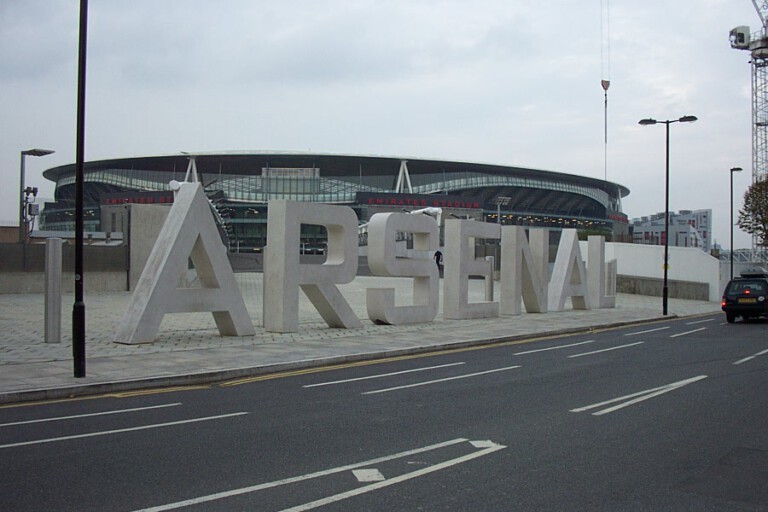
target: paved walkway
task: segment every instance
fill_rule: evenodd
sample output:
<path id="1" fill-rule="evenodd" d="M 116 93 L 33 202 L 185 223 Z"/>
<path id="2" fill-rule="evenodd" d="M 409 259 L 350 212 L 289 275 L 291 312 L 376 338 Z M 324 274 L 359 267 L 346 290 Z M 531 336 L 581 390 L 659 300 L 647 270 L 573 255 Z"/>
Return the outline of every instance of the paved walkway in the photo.
<path id="1" fill-rule="evenodd" d="M 569 309 L 563 312 L 474 320 L 444 320 L 441 313 L 432 323 L 407 326 L 381 326 L 368 321 L 365 306 L 365 290 L 370 287 L 395 287 L 397 304 L 407 304 L 411 295 L 411 279 L 366 277 L 360 276 L 351 284 L 340 286 L 341 291 L 363 323 L 362 330 L 329 329 L 306 298 L 301 294 L 300 328 L 298 333 L 280 334 L 266 332 L 262 326 L 262 275 L 255 273 L 235 274 L 257 333 L 247 337 L 220 337 L 210 313 L 166 315 L 155 343 L 142 345 L 121 345 L 111 341 L 130 296 L 129 292 L 87 294 L 86 299 L 87 377 L 73 378 L 71 323 L 72 295 L 65 295 L 63 305 L 62 343 L 45 343 L 44 338 L 44 304 L 42 295 L 0 295 L 0 403 L 45 399 L 164 386 L 211 382 L 285 370 L 367 359 L 385 355 L 398 355 L 505 340 L 511 340 L 662 319 L 660 298 L 619 294 L 616 309 L 581 311 Z M 670 299 L 669 315 L 687 316 L 720 311 L 717 303 Z M 473 279 L 470 283 L 470 302 L 483 301 L 484 282 Z"/>

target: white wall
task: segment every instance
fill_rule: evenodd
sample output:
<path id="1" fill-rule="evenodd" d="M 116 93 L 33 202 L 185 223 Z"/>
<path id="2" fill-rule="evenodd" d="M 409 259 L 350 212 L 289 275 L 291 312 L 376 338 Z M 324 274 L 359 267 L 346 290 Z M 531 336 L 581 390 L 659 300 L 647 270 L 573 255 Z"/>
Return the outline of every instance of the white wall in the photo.
<path id="1" fill-rule="evenodd" d="M 159 205 L 131 204 L 129 208 L 130 226 L 130 261 L 129 282 L 130 290 L 135 290 L 136 286 L 160 232 L 170 211 L 171 205 Z"/>
<path id="2" fill-rule="evenodd" d="M 720 265 L 717 259 L 697 248 L 673 247 L 669 246 L 669 264 L 668 279 L 672 280 L 705 283 L 709 285 L 709 301 L 717 302 L 721 299 L 722 289 L 720 277 Z M 606 243 L 606 260 L 616 259 L 618 268 L 617 273 L 620 275 L 663 279 L 664 246 L 617 243 Z M 582 255 L 587 260 L 587 242 L 580 242 Z"/>

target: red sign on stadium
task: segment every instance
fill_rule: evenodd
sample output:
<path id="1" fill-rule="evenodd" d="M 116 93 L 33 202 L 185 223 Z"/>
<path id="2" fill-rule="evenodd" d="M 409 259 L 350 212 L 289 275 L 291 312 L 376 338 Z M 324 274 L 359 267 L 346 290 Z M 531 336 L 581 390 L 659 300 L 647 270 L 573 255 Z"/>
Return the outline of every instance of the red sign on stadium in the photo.
<path id="1" fill-rule="evenodd" d="M 156 192 L 134 192 L 112 193 L 105 194 L 101 196 L 101 205 L 107 205 L 132 204 L 169 204 L 173 203 L 173 192 L 167 192 L 160 191 Z"/>
<path id="2" fill-rule="evenodd" d="M 423 208 L 428 207 L 451 208 L 460 208 L 477 209 L 482 208 L 482 203 L 479 199 L 472 197 L 468 197 L 441 195 L 401 194 L 356 193 L 357 203 L 361 205 L 394 206 Z"/>

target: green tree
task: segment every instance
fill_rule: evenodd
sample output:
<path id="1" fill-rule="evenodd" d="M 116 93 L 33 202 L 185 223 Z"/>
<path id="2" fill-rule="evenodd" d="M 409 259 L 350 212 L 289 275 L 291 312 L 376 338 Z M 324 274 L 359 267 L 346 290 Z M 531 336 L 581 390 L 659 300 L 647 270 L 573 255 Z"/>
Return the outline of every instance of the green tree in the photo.
<path id="1" fill-rule="evenodd" d="M 608 228 L 588 228 L 584 229 L 577 230 L 577 236 L 579 240 L 584 241 L 588 240 L 588 237 L 596 235 L 605 237 L 606 242 L 612 241 L 612 231 Z"/>
<path id="2" fill-rule="evenodd" d="M 743 207 L 739 212 L 737 224 L 742 230 L 757 237 L 761 246 L 768 245 L 768 180 L 764 180 L 753 183 L 745 193 Z"/>

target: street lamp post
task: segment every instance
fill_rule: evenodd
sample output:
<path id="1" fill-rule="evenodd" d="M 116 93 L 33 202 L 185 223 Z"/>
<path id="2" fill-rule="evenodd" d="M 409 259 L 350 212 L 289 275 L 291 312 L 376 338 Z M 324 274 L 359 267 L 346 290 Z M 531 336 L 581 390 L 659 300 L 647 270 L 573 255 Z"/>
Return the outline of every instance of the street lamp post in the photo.
<path id="1" fill-rule="evenodd" d="M 741 172 L 743 169 L 739 167 L 735 167 L 730 169 L 730 279 L 733 280 L 734 252 L 734 241 L 733 237 L 734 231 L 733 206 L 733 176 L 734 172 Z"/>
<path id="2" fill-rule="evenodd" d="M 507 206 L 512 198 L 507 196 L 498 196 L 492 200 L 494 204 L 495 202 L 497 209 L 497 224 L 501 224 L 501 206 Z"/>
<path id="3" fill-rule="evenodd" d="M 677 119 L 660 121 L 652 118 L 643 119 L 639 121 L 639 125 L 645 125 L 666 124 L 666 155 L 665 178 L 665 226 L 664 231 L 665 235 L 664 246 L 663 278 L 662 301 L 662 311 L 664 316 L 668 315 L 668 284 L 669 240 L 669 151 L 670 147 L 669 140 L 669 125 L 676 122 L 693 122 L 699 119 L 695 116 L 687 115 Z"/>
<path id="4" fill-rule="evenodd" d="M 54 153 L 54 151 L 45 149 L 31 149 L 21 151 L 20 160 L 20 167 L 19 214 L 19 243 L 26 243 L 27 233 L 27 220 L 26 208 L 25 169 L 25 156 L 31 156 L 40 157 Z"/>
<path id="5" fill-rule="evenodd" d="M 84 378 L 86 374 L 86 309 L 84 299 L 84 259 L 83 248 L 84 216 L 84 167 L 85 145 L 85 102 L 87 38 L 88 0 L 80 0 L 79 36 L 78 41 L 77 119 L 76 136 L 75 205 L 75 281 L 74 285 L 75 297 L 72 313 L 72 342 L 74 378 Z"/>

